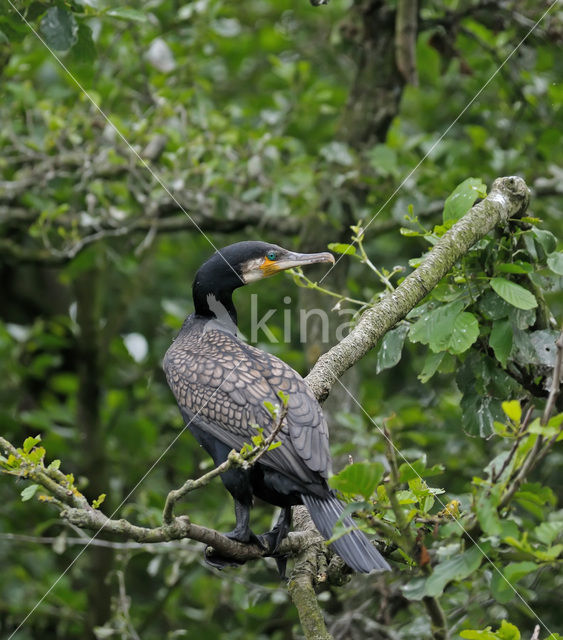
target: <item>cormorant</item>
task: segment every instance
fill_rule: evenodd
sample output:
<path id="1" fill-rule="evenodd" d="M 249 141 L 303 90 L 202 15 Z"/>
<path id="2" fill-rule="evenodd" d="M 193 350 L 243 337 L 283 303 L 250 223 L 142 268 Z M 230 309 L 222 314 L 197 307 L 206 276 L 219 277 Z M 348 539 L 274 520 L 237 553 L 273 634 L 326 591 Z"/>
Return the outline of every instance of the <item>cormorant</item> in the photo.
<path id="1" fill-rule="evenodd" d="M 249 470 L 231 468 L 221 475 L 224 485 L 234 498 L 236 521 L 236 529 L 225 535 L 242 542 L 257 541 L 264 547 L 266 542 L 273 554 L 290 529 L 292 505 L 305 504 L 316 526 L 326 540 L 332 536 L 333 527 L 342 514 L 343 506 L 326 483 L 331 471 L 328 427 L 319 404 L 303 378 L 283 361 L 240 340 L 236 334 L 237 313 L 232 300 L 233 291 L 239 287 L 290 268 L 321 262 L 335 262 L 331 253 L 301 254 L 292 252 L 273 244 L 255 241 L 246 241 L 230 245 L 218 251 L 199 268 L 193 283 L 194 313 L 187 317 L 178 335 L 166 353 L 163 364 L 168 383 L 176 398 L 183 418 L 197 440 L 219 466 L 233 449 L 239 450 L 257 434 L 255 424 L 263 428 L 265 437 L 272 428 L 272 418 L 264 405 L 265 400 L 279 404 L 278 390 L 288 395 L 288 412 L 278 437 L 282 445 L 265 453 Z M 389 565 L 361 531 L 354 529 L 329 545 L 355 571 L 367 573 L 373 570 L 389 570 Z M 273 530 L 257 539 L 249 527 L 250 511 L 254 496 L 281 508 L 281 514 Z M 350 517 L 344 517 L 344 527 L 356 527 Z"/>

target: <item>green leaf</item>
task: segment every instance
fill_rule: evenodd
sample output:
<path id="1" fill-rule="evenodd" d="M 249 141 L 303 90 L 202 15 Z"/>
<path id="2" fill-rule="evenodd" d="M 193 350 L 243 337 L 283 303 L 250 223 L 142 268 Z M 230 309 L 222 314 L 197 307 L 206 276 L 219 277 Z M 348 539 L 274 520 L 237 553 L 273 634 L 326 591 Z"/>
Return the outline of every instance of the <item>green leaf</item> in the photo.
<path id="1" fill-rule="evenodd" d="M 426 357 L 423 369 L 419 375 L 418 374 L 418 379 L 423 383 L 425 383 L 435 374 L 443 360 L 446 352 L 442 352 L 436 353 L 430 352 Z"/>
<path id="2" fill-rule="evenodd" d="M 41 437 L 42 436 L 38 435 L 35 437 L 28 437 L 24 440 L 23 447 L 23 451 L 26 455 L 27 454 L 31 451 L 33 447 L 41 441 Z"/>
<path id="3" fill-rule="evenodd" d="M 377 144 L 368 152 L 368 156 L 371 166 L 383 176 L 396 175 L 398 171 L 397 152 L 395 149 L 383 144 Z"/>
<path id="4" fill-rule="evenodd" d="M 472 313 L 466 312 L 461 312 L 455 319 L 448 345 L 448 350 L 455 354 L 459 354 L 465 351 L 475 342 L 479 335 L 479 325 L 476 317 Z"/>
<path id="5" fill-rule="evenodd" d="M 484 491 L 479 495 L 476 505 L 476 514 L 479 522 L 484 532 L 488 535 L 498 536 L 501 532 L 501 525 L 497 510 L 500 494 L 503 488 L 500 484 L 491 488 L 490 492 Z"/>
<path id="6" fill-rule="evenodd" d="M 453 330 L 456 317 L 463 311 L 464 303 L 460 301 L 455 301 L 441 306 L 421 316 L 410 329 L 409 338 L 412 342 L 419 342 L 423 344 L 428 344 L 433 352 L 437 352 L 445 350 L 448 346 Z"/>
<path id="7" fill-rule="evenodd" d="M 346 494 L 355 495 L 360 495 L 367 500 L 372 495 L 383 476 L 384 470 L 383 464 L 379 462 L 362 462 L 350 464 L 339 473 L 329 479 L 330 486 Z"/>
<path id="8" fill-rule="evenodd" d="M 546 254 L 550 254 L 556 250 L 557 244 L 557 238 L 549 231 L 541 229 L 533 228 L 533 234 L 536 241 L 542 248 Z"/>
<path id="9" fill-rule="evenodd" d="M 459 633 L 460 637 L 465 639 L 472 640 L 498 640 L 498 636 L 491 631 L 491 627 L 487 627 L 483 630 L 464 630 Z"/>
<path id="10" fill-rule="evenodd" d="M 61 464 L 61 460 L 59 459 L 55 459 L 48 465 L 48 469 L 51 470 L 59 470 Z"/>
<path id="11" fill-rule="evenodd" d="M 500 277 L 496 277 L 491 279 L 490 283 L 492 288 L 500 297 L 513 306 L 525 310 L 532 309 L 538 306 L 535 296 L 529 291 L 520 285 Z"/>
<path id="12" fill-rule="evenodd" d="M 493 349 L 496 359 L 500 362 L 503 367 L 506 367 L 507 361 L 512 349 L 513 337 L 512 326 L 511 321 L 507 319 L 493 321 L 493 326 L 489 338 L 489 346 Z"/>
<path id="13" fill-rule="evenodd" d="M 106 15 L 120 19 L 138 22 L 146 22 L 148 19 L 147 15 L 139 10 L 128 7 L 116 7 L 118 8 L 111 9 L 106 12 Z"/>
<path id="14" fill-rule="evenodd" d="M 534 529 L 534 536 L 541 542 L 546 545 L 550 545 L 557 537 L 563 533 L 563 522 L 559 521 L 551 522 L 543 522 Z"/>
<path id="15" fill-rule="evenodd" d="M 462 397 L 460 404 L 462 411 L 462 423 L 466 432 L 471 435 L 477 435 L 483 438 L 489 438 L 494 432 L 494 426 L 495 416 L 491 408 L 492 398 L 475 394 L 467 394 Z"/>
<path id="16" fill-rule="evenodd" d="M 70 53 L 69 60 L 73 73 L 77 75 L 82 83 L 90 84 L 94 75 L 95 63 L 97 55 L 97 51 L 94 42 L 91 28 L 83 23 L 78 25 L 77 40 Z"/>
<path id="17" fill-rule="evenodd" d="M 342 243 L 329 243 L 328 248 L 329 250 L 339 254 L 350 255 L 356 255 L 356 248 L 354 245 Z"/>
<path id="18" fill-rule="evenodd" d="M 21 497 L 22 501 L 27 501 L 31 499 L 35 494 L 40 487 L 41 486 L 37 484 L 33 484 L 28 486 L 21 491 Z"/>
<path id="19" fill-rule="evenodd" d="M 484 556 L 481 549 L 473 547 L 462 553 L 458 553 L 437 565 L 432 574 L 421 582 L 415 581 L 402 587 L 403 594 L 410 600 L 419 600 L 426 596 L 436 597 L 441 595 L 448 582 L 462 580 L 478 569 Z"/>
<path id="20" fill-rule="evenodd" d="M 498 320 L 507 317 L 512 314 L 514 310 L 512 306 L 508 304 L 503 300 L 492 290 L 486 290 L 479 300 L 478 305 L 479 310 L 486 319 L 493 320 Z"/>
<path id="21" fill-rule="evenodd" d="M 409 325 L 401 325 L 390 331 L 384 336 L 377 354 L 376 374 L 384 370 L 394 367 L 400 360 L 403 347 L 409 329 Z"/>
<path id="22" fill-rule="evenodd" d="M 105 500 L 106 498 L 106 494 L 102 493 L 98 498 L 93 501 L 92 505 L 94 509 L 98 509 Z"/>
<path id="23" fill-rule="evenodd" d="M 563 275 L 563 252 L 554 252 L 549 255 L 547 259 L 547 264 L 550 269 L 555 273 L 559 275 Z"/>
<path id="24" fill-rule="evenodd" d="M 519 261 L 515 261 L 511 263 L 505 263 L 497 264 L 496 269 L 501 272 L 508 273 L 524 274 L 532 272 L 533 268 L 531 264 L 527 262 Z"/>
<path id="25" fill-rule="evenodd" d="M 409 463 L 404 463 L 399 466 L 399 478 L 401 483 L 410 481 L 416 478 L 423 477 L 429 477 L 441 474 L 444 470 L 444 466 L 440 464 L 436 464 L 429 468 L 427 468 L 423 460 L 419 459 Z"/>
<path id="26" fill-rule="evenodd" d="M 503 402 L 501 406 L 505 414 L 516 424 L 520 424 L 522 413 L 520 402 L 517 400 Z"/>
<path id="27" fill-rule="evenodd" d="M 480 179 L 472 178 L 468 178 L 459 185 L 454 190 L 446 199 L 443 214 L 443 219 L 444 223 L 451 221 L 456 222 L 469 210 L 478 198 L 482 198 L 486 196 L 486 186 Z"/>
<path id="28" fill-rule="evenodd" d="M 77 42 L 77 36 L 78 26 L 72 13 L 60 7 L 51 7 L 46 12 L 40 23 L 39 28 L 46 44 L 52 49 L 56 51 L 67 51 Z"/>
<path id="29" fill-rule="evenodd" d="M 460 637 L 471 640 L 521 640 L 521 636 L 518 628 L 505 620 L 503 620 L 499 629 L 495 632 L 491 632 L 491 627 L 487 627 L 483 630 L 465 630 L 460 632 Z"/>
<path id="30" fill-rule="evenodd" d="M 280 399 L 282 402 L 282 404 L 285 408 L 288 404 L 289 400 L 289 395 L 278 389 L 277 394 L 277 395 Z"/>
<path id="31" fill-rule="evenodd" d="M 268 401 L 264 401 L 263 404 L 264 406 L 273 418 L 277 417 L 278 411 L 278 405 L 274 405 L 272 402 Z"/>
<path id="32" fill-rule="evenodd" d="M 510 623 L 505 620 L 501 621 L 501 626 L 497 632 L 497 635 L 500 640 L 521 640 L 521 635 L 517 627 Z"/>

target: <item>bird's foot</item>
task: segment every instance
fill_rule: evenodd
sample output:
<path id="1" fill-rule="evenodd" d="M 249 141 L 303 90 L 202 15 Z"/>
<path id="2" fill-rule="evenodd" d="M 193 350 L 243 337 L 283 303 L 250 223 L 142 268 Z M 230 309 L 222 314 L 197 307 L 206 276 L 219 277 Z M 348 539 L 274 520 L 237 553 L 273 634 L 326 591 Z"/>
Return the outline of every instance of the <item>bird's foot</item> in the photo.
<path id="1" fill-rule="evenodd" d="M 278 553 L 281 542 L 287 535 L 288 531 L 286 527 L 276 525 L 272 530 L 260 535 L 259 537 L 264 545 L 268 550 L 268 555 L 274 558 L 280 578 L 285 581 L 287 580 L 286 571 L 288 555 Z"/>
<path id="2" fill-rule="evenodd" d="M 207 563 L 215 568 L 222 570 L 227 567 L 239 566 L 244 565 L 246 561 L 226 557 L 219 554 L 216 550 L 211 547 L 207 547 L 204 552 L 204 558 Z M 236 527 L 233 531 L 222 534 L 228 538 L 244 544 L 255 544 L 265 551 L 269 549 L 264 545 L 263 541 L 248 528 Z"/>
<path id="3" fill-rule="evenodd" d="M 290 519 L 286 517 L 280 517 L 280 518 L 272 530 L 258 536 L 261 540 L 264 546 L 268 549 L 269 555 L 276 556 L 278 553 L 279 548 L 283 540 L 287 537 L 290 527 Z"/>
<path id="4" fill-rule="evenodd" d="M 236 527 L 233 531 L 222 534 L 227 538 L 246 544 L 255 544 L 265 551 L 269 550 L 262 540 L 260 535 L 259 537 L 251 531 L 249 527 L 245 529 Z"/>

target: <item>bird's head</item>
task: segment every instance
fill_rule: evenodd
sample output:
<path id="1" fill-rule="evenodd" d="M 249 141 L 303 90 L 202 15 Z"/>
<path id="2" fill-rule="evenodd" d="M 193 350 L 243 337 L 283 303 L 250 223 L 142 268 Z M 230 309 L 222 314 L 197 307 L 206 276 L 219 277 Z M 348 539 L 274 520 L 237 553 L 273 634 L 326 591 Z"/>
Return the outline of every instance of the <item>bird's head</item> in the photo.
<path id="1" fill-rule="evenodd" d="M 195 310 L 198 315 L 218 317 L 217 310 L 210 307 L 210 300 L 214 300 L 225 309 L 236 323 L 236 312 L 231 297 L 234 290 L 246 284 L 254 282 L 291 268 L 325 262 L 334 263 L 334 257 L 328 252 L 307 254 L 292 252 L 277 245 L 258 241 L 244 241 L 227 246 L 219 250 L 200 267 L 196 274 L 193 285 L 193 294 Z"/>
<path id="2" fill-rule="evenodd" d="M 334 263 L 334 257 L 328 252 L 307 254 L 293 252 L 277 245 L 258 241 L 243 241 L 228 246 L 219 250 L 207 261 L 202 265 L 196 276 L 196 281 L 204 279 L 212 279 L 218 288 L 226 287 L 232 290 L 246 284 L 266 278 L 288 269 L 318 263 Z"/>

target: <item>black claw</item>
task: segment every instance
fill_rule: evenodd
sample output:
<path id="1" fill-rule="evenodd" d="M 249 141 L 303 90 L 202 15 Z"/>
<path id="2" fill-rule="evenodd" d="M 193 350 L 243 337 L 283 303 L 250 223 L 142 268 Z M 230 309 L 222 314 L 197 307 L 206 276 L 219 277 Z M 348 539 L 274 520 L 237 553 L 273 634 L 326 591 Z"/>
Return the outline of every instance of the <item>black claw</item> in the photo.
<path id="1" fill-rule="evenodd" d="M 206 547 L 204 551 L 204 559 L 206 563 L 212 567 L 217 569 L 222 570 L 228 567 L 235 567 L 242 566 L 246 561 L 239 561 L 231 558 L 227 558 L 220 555 L 211 547 Z"/>

